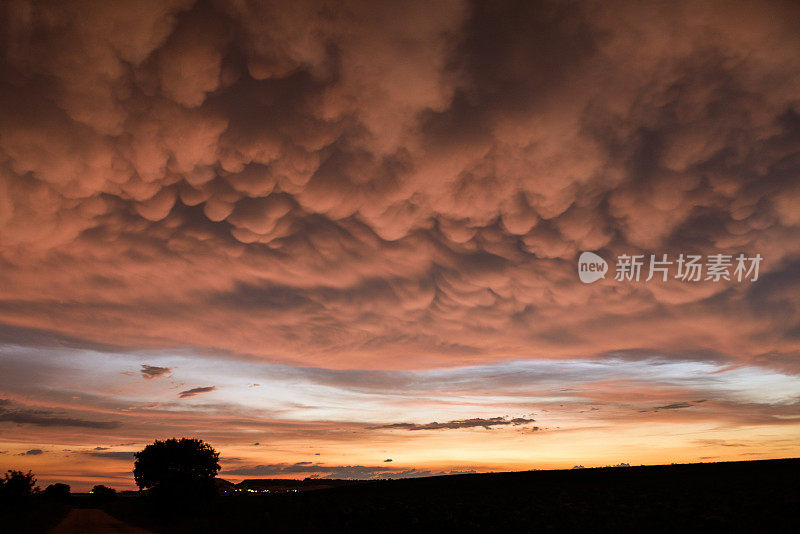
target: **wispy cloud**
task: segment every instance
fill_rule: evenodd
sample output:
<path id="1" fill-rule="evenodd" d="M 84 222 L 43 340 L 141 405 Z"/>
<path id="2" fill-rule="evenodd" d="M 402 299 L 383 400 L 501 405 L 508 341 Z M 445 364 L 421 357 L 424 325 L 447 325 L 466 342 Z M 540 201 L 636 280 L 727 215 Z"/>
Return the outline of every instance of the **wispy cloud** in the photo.
<path id="1" fill-rule="evenodd" d="M 134 458 L 134 452 L 130 451 L 84 451 L 82 454 L 93 457 L 98 458 L 126 461 L 132 461 Z"/>
<path id="2" fill-rule="evenodd" d="M 186 398 L 194 396 L 199 394 L 211 392 L 217 389 L 215 386 L 209 386 L 207 387 L 198 387 L 183 391 L 179 393 L 179 398 Z"/>
<path id="3" fill-rule="evenodd" d="M 160 377 L 170 373 L 173 369 L 169 367 L 162 367 L 143 364 L 142 363 L 140 372 L 143 378 L 147 379 L 151 379 Z"/>
<path id="4" fill-rule="evenodd" d="M 371 427 L 373 429 L 389 429 L 418 430 L 442 430 L 472 428 L 480 427 L 488 430 L 495 426 L 522 425 L 533 423 L 535 419 L 522 418 L 522 417 L 510 419 L 506 417 L 495 417 L 491 418 L 474 418 L 459 420 L 455 420 L 441 423 L 437 422 L 433 422 L 424 424 L 406 423 L 395 423 Z"/>
<path id="5" fill-rule="evenodd" d="M 677 403 L 672 403 L 667 405 L 655 407 L 654 410 L 662 410 L 675 409 L 688 408 L 693 406 L 693 404 L 686 402 L 681 402 Z"/>
<path id="6" fill-rule="evenodd" d="M 116 421 L 103 421 L 89 420 L 72 417 L 48 410 L 33 409 L 24 407 L 12 410 L 0 407 L 0 422 L 9 422 L 19 424 L 29 424 L 44 427 L 73 427 L 103 429 L 114 429 L 120 427 L 120 422 Z M 7 400 L 1 406 L 7 406 L 11 403 Z"/>
<path id="7" fill-rule="evenodd" d="M 475 473 L 475 470 L 458 470 L 442 471 L 422 470 L 397 467 L 356 465 L 331 465 L 313 464 L 309 462 L 298 462 L 293 464 L 274 464 L 249 466 L 224 471 L 221 476 L 234 475 L 253 477 L 265 477 L 304 474 L 309 475 L 309 478 L 330 479 L 343 479 L 366 480 L 380 478 L 409 478 L 439 475 Z"/>

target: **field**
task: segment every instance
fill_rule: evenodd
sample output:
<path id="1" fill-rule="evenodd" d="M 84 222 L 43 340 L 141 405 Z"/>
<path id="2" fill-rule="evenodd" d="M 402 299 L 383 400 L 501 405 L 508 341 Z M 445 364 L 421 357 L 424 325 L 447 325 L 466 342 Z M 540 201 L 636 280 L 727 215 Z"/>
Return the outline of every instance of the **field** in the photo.
<path id="1" fill-rule="evenodd" d="M 139 498 L 121 498 L 105 508 L 112 516 L 156 532 L 401 532 L 450 530 L 512 532 L 552 531 L 673 531 L 800 532 L 800 459 L 741 462 L 461 475 L 390 481 L 375 481 L 324 490 L 285 494 L 220 497 L 215 502 L 173 512 L 169 518 L 155 513 L 151 505 Z"/>

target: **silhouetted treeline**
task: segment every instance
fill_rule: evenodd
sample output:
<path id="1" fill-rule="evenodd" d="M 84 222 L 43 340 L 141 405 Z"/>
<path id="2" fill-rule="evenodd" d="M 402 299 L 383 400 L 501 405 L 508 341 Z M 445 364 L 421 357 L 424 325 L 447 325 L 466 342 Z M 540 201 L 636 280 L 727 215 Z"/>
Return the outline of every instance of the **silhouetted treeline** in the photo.
<path id="1" fill-rule="evenodd" d="M 36 479 L 31 471 L 25 472 L 14 470 L 8 470 L 0 481 L 0 499 L 6 500 L 13 499 L 20 499 L 28 497 L 40 491 L 36 484 Z"/>
<path id="2" fill-rule="evenodd" d="M 219 462 L 219 453 L 210 445 L 198 439 L 189 438 L 157 440 L 135 454 L 134 479 L 140 489 L 147 490 L 150 497 L 173 503 L 212 497 L 218 493 L 215 478 L 220 468 Z"/>
<path id="3" fill-rule="evenodd" d="M 103 495 L 102 486 L 95 486 L 92 495 L 73 496 L 70 505 L 100 507 L 125 522 L 159 533 L 294 532 L 530 532 L 535 531 L 608 532 L 800 532 L 800 459 L 742 462 L 462 475 L 383 481 L 341 481 L 341 486 L 310 491 L 263 493 L 229 493 L 218 498 L 190 500 L 164 514 L 149 496 L 123 493 L 115 499 L 95 499 L 94 494 Z M 55 497 L 69 495 L 66 484 L 53 484 L 37 493 L 34 475 L 17 471 L 8 473 L 2 482 L 0 509 L 3 519 L 2 532 L 45 532 L 66 514 L 68 506 Z M 282 483 L 301 489 L 314 480 L 289 482 L 269 479 L 251 482 L 263 484 Z"/>
<path id="4" fill-rule="evenodd" d="M 112 488 L 108 487 L 104 485 L 95 485 L 90 492 L 93 502 L 100 504 L 112 501 L 116 498 L 116 490 Z"/>
<path id="5" fill-rule="evenodd" d="M 36 476 L 30 471 L 26 472 L 14 470 L 8 470 L 0 480 L 0 516 L 2 520 L 0 531 L 18 534 L 46 532 L 58 523 L 67 513 L 70 496 L 70 486 L 62 483 L 49 484 L 43 492 L 36 484 Z"/>
<path id="6" fill-rule="evenodd" d="M 800 532 L 800 459 L 744 462 L 463 475 L 384 481 L 373 481 L 316 491 L 224 496 L 166 518 L 151 515 L 143 498 L 120 499 L 106 508 L 113 515 L 156 532 L 170 533 L 281 532 L 516 532 L 550 531 L 576 532 Z"/>
<path id="7" fill-rule="evenodd" d="M 62 483 L 54 483 L 47 486 L 43 492 L 44 496 L 52 500 L 63 502 L 68 502 L 71 494 L 71 488 L 68 484 Z"/>

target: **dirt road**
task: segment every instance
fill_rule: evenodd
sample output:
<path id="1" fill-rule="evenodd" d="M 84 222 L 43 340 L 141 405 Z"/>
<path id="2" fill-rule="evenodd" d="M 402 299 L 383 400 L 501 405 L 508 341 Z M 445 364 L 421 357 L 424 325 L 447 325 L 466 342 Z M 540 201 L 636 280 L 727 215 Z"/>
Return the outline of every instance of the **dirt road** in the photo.
<path id="1" fill-rule="evenodd" d="M 151 534 L 149 531 L 126 524 L 114 518 L 103 511 L 98 509 L 73 509 L 68 514 L 63 521 L 52 530 L 50 534 L 105 534 L 109 533 L 120 534 Z"/>

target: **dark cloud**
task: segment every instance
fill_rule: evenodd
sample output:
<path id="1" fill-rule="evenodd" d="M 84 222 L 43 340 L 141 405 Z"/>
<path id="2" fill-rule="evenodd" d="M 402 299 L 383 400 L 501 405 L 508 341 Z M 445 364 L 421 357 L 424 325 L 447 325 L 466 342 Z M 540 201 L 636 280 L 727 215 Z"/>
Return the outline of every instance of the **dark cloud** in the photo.
<path id="1" fill-rule="evenodd" d="M 241 467 L 224 471 L 223 475 L 262 476 L 289 475 L 307 473 L 340 473 L 353 468 L 358 469 L 362 466 L 326 466 L 309 462 L 298 462 L 293 464 L 272 464 L 248 466 Z M 379 468 L 361 468 L 366 470 L 370 469 L 374 471 Z"/>
<path id="2" fill-rule="evenodd" d="M 74 337 L 44 329 L 28 328 L 0 323 L 0 340 L 5 344 L 30 347 L 53 348 L 62 348 L 67 347 L 94 350 L 102 352 L 107 352 L 123 350 L 127 347 L 110 343 L 94 343 L 80 337 Z"/>
<path id="3" fill-rule="evenodd" d="M 352 466 L 343 466 L 334 472 L 324 476 L 312 476 L 308 478 L 334 479 L 339 478 L 360 480 L 363 479 L 399 479 L 461 474 L 472 474 L 478 472 L 474 470 L 459 470 L 441 471 L 410 469 L 395 471 L 385 471 L 376 467 Z"/>
<path id="4" fill-rule="evenodd" d="M 369 428 L 376 429 L 392 429 L 415 430 L 433 430 L 456 429 L 481 427 L 489 430 L 492 426 L 522 425 L 535 422 L 535 419 L 520 418 L 494 417 L 492 418 L 473 418 L 461 420 L 456 420 L 442 423 L 434 422 L 425 424 L 405 423 L 395 423 L 373 427 Z"/>
<path id="5" fill-rule="evenodd" d="M 693 406 L 693 404 L 688 402 L 679 402 L 677 403 L 672 403 L 667 405 L 661 406 L 654 408 L 655 411 L 662 410 L 679 409 L 684 408 L 688 408 Z"/>
<path id="6" fill-rule="evenodd" d="M 116 460 L 125 461 L 132 461 L 134 458 L 134 452 L 130 451 L 86 451 L 82 453 L 92 457 L 99 458 Z"/>
<path id="7" fill-rule="evenodd" d="M 44 451 L 40 449 L 31 449 L 27 451 L 19 454 L 21 456 L 35 456 L 40 455 L 44 453 Z"/>
<path id="8" fill-rule="evenodd" d="M 751 446 L 752 444 L 737 442 L 732 442 L 724 440 L 716 439 L 705 439 L 701 440 L 697 440 L 695 443 L 702 446 L 721 447 L 744 447 Z"/>
<path id="9" fill-rule="evenodd" d="M 147 379 L 151 379 L 159 377 L 169 373 L 173 370 L 169 367 L 162 367 L 143 364 L 142 363 L 140 372 L 143 378 Z"/>
<path id="10" fill-rule="evenodd" d="M 440 475 L 474 473 L 475 471 L 461 471 L 455 470 L 446 472 L 440 471 L 394 468 L 382 466 L 342 465 L 329 466 L 304 462 L 300 462 L 293 464 L 274 464 L 247 466 L 224 471 L 223 476 L 235 475 L 253 477 L 267 477 L 285 475 L 308 474 L 309 478 L 332 479 L 347 479 L 364 480 L 380 478 L 409 478 Z"/>
<path id="11" fill-rule="evenodd" d="M 194 388 L 180 392 L 179 395 L 180 398 L 186 398 L 194 396 L 200 394 L 210 392 L 216 390 L 216 386 L 210 386 L 206 387 L 200 387 Z"/>
<path id="12" fill-rule="evenodd" d="M 20 408 L 12 410 L 0 407 L 0 422 L 9 422 L 19 424 L 29 424 L 44 427 L 73 427 L 99 429 L 113 429 L 120 427 L 120 422 L 114 421 L 101 421 L 87 420 L 68 416 L 52 411 L 27 408 Z M 10 404 L 6 399 L 6 403 L 0 403 L 1 406 Z"/>
<path id="13" fill-rule="evenodd" d="M 328 472 L 327 474 L 319 477 L 320 478 L 335 479 L 339 478 L 344 479 L 356 479 L 389 478 L 389 468 L 374 466 L 346 465 L 348 466 L 337 466 L 327 469 L 319 469 L 323 472 Z"/>

